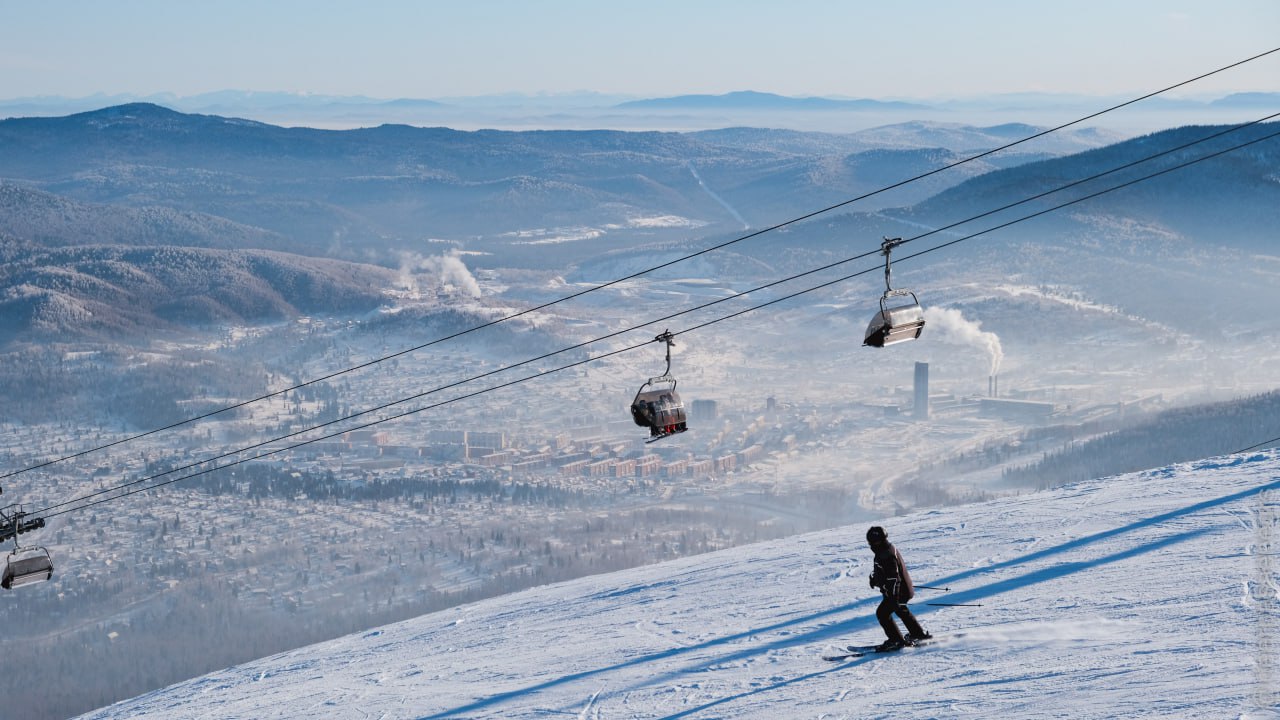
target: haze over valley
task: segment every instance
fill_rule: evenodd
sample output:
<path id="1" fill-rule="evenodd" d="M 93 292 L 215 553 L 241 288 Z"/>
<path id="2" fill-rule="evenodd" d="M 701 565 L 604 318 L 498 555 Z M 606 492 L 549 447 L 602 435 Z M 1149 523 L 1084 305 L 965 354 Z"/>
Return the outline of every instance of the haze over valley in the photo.
<path id="1" fill-rule="evenodd" d="M 1280 435 L 1274 368 L 1280 363 L 1280 256 L 1273 245 L 1280 214 L 1280 125 L 1171 124 L 1148 133 L 1097 125 L 1065 129 L 967 163 L 961 161 L 1047 129 L 1008 118 L 988 125 L 908 119 L 846 133 L 722 126 L 692 130 L 467 130 L 399 125 L 321 130 L 131 102 L 69 115 L 0 119 L 0 466 L 7 500 L 58 513 L 32 538 L 55 558 L 53 581 L 0 596 L 0 615 L 14 642 L 2 687 L 25 717 L 67 717 L 213 670 L 365 628 L 543 584 L 901 514 L 1015 496 L 1071 482 L 1241 450 Z M 627 411 L 639 386 L 666 368 L 659 332 L 675 333 L 671 369 L 689 411 L 689 431 L 651 444 Z M 905 238 L 893 255 L 892 287 L 914 290 L 927 318 L 920 340 L 880 350 L 861 345 L 886 286 L 881 240 Z M 45 700 L 21 690 L 52 674 L 82 678 Z"/>

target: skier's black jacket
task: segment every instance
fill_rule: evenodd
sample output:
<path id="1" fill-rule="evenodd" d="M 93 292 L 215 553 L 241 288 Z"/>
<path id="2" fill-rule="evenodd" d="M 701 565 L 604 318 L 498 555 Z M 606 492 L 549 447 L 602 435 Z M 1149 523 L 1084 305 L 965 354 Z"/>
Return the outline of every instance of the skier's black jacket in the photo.
<path id="1" fill-rule="evenodd" d="M 870 583 L 901 603 L 909 602 L 914 597 L 914 586 L 901 555 L 893 545 L 885 539 L 871 546 L 874 552 L 874 567 Z"/>

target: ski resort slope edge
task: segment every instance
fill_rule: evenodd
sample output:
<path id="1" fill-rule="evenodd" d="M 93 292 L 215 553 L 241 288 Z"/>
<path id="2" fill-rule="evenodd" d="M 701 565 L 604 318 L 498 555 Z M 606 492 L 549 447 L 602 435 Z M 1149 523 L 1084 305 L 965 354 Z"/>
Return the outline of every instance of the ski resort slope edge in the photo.
<path id="1" fill-rule="evenodd" d="M 1280 453 L 1271 451 L 1224 457 L 1071 485 L 1061 489 L 883 520 L 918 583 L 952 588 L 950 592 L 920 590 L 911 607 L 938 640 L 928 646 L 832 663 L 820 658 L 835 647 L 879 642 L 864 525 L 826 531 L 548 586 L 448 610 L 259 660 L 178 684 L 83 716 L 97 720 L 152 718 L 896 718 L 1279 718 L 1275 530 L 1280 521 Z"/>

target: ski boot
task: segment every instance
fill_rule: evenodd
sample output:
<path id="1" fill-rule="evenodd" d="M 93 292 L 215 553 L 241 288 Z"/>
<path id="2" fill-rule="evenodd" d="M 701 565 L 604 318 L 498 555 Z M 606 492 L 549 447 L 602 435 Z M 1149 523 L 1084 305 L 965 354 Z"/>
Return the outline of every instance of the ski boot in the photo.
<path id="1" fill-rule="evenodd" d="M 878 653 L 891 652 L 899 650 L 906 646 L 907 642 L 902 639 L 897 639 L 889 638 L 879 645 L 874 647 L 874 651 Z"/>

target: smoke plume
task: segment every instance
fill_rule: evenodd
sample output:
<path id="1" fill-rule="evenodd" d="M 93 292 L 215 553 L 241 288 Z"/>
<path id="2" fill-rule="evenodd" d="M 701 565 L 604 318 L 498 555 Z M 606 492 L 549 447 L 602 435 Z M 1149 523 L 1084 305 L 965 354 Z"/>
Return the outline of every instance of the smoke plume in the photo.
<path id="1" fill-rule="evenodd" d="M 958 309 L 929 307 L 925 309 L 926 333 L 941 333 L 941 340 L 977 347 L 987 353 L 990 359 L 990 375 L 998 375 L 1004 354 L 999 337 L 994 332 L 982 331 L 980 322 L 967 320 Z"/>
<path id="2" fill-rule="evenodd" d="M 456 252 L 452 252 L 439 256 L 424 257 L 414 253 L 408 253 L 403 256 L 400 270 L 402 282 L 410 289 L 416 293 L 418 288 L 412 273 L 424 273 L 434 276 L 445 292 L 459 292 L 472 297 L 480 297 L 481 291 L 479 284 Z"/>

